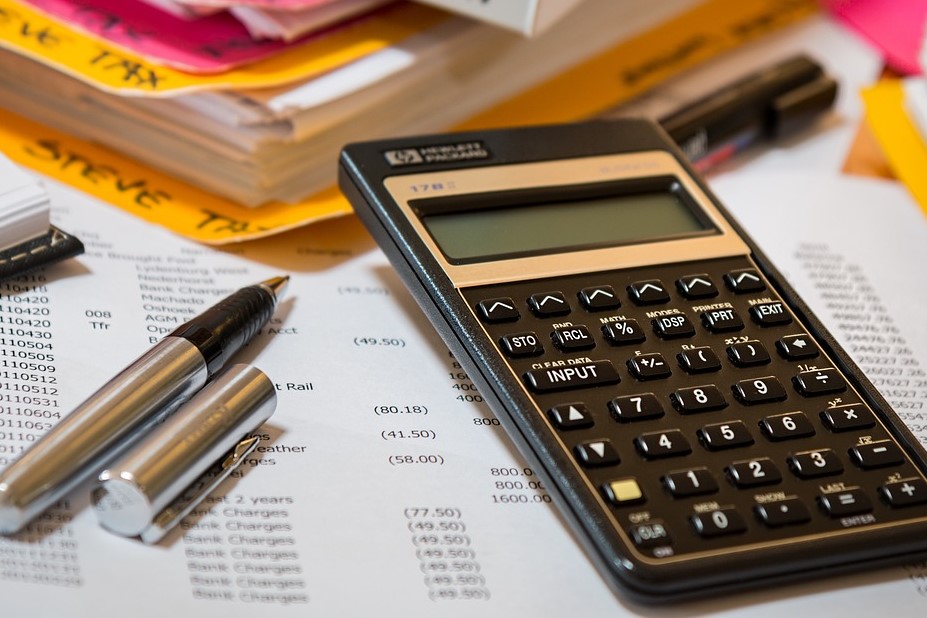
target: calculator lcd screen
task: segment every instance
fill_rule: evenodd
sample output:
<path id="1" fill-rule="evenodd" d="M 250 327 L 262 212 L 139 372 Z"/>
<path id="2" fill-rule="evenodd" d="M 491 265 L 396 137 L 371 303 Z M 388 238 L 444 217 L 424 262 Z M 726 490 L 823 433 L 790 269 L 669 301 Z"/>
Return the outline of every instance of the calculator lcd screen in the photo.
<path id="1" fill-rule="evenodd" d="M 528 204 L 492 208 L 452 209 L 448 212 L 436 212 L 433 208 L 420 213 L 422 222 L 442 252 L 452 263 L 470 263 L 555 252 L 562 252 L 651 242 L 704 234 L 715 229 L 686 202 L 678 191 L 661 190 L 656 192 L 616 195 L 578 200 Z"/>

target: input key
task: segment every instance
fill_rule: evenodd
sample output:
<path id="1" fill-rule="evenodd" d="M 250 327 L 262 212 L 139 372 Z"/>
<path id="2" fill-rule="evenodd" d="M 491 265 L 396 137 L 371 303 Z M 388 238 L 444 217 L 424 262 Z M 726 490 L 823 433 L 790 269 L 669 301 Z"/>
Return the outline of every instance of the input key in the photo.
<path id="1" fill-rule="evenodd" d="M 531 370 L 522 375 L 526 383 L 533 391 L 540 393 L 619 383 L 620 378 L 614 366 L 610 361 L 603 360 Z"/>

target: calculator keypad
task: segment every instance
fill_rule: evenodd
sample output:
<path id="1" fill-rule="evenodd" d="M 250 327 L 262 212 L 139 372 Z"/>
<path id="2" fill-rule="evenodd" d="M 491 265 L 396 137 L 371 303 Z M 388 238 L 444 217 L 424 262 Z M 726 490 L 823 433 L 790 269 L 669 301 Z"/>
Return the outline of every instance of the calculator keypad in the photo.
<path id="1" fill-rule="evenodd" d="M 927 515 L 927 482 L 879 420 L 748 258 L 728 258 L 690 264 L 679 264 L 475 287 L 461 291 L 506 363 L 531 397 L 589 488 L 597 493 L 628 544 L 647 557 L 664 561 L 679 556 L 848 530 L 865 530 L 867 525 Z"/>

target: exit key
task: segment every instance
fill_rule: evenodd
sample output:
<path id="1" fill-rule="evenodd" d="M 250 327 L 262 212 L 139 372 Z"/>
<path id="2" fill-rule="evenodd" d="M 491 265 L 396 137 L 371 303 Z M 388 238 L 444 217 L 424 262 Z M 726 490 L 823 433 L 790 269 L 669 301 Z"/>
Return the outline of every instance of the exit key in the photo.
<path id="1" fill-rule="evenodd" d="M 769 302 L 757 304 L 751 307 L 749 311 L 753 321 L 759 325 L 764 327 L 788 324 L 792 322 L 792 316 L 785 307 L 784 303 L 780 301 Z"/>

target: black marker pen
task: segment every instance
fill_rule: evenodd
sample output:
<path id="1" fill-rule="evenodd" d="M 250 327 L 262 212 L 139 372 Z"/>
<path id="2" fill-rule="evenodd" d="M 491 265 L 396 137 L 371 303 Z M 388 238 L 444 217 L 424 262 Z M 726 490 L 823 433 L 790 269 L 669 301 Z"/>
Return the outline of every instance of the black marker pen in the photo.
<path id="1" fill-rule="evenodd" d="M 763 70 L 751 74 L 659 120 L 662 127 L 681 148 L 697 170 L 703 171 L 727 159 L 758 141 L 785 134 L 807 124 L 833 104 L 837 91 L 837 82 L 826 76 L 820 65 L 802 55 L 787 59 Z"/>

